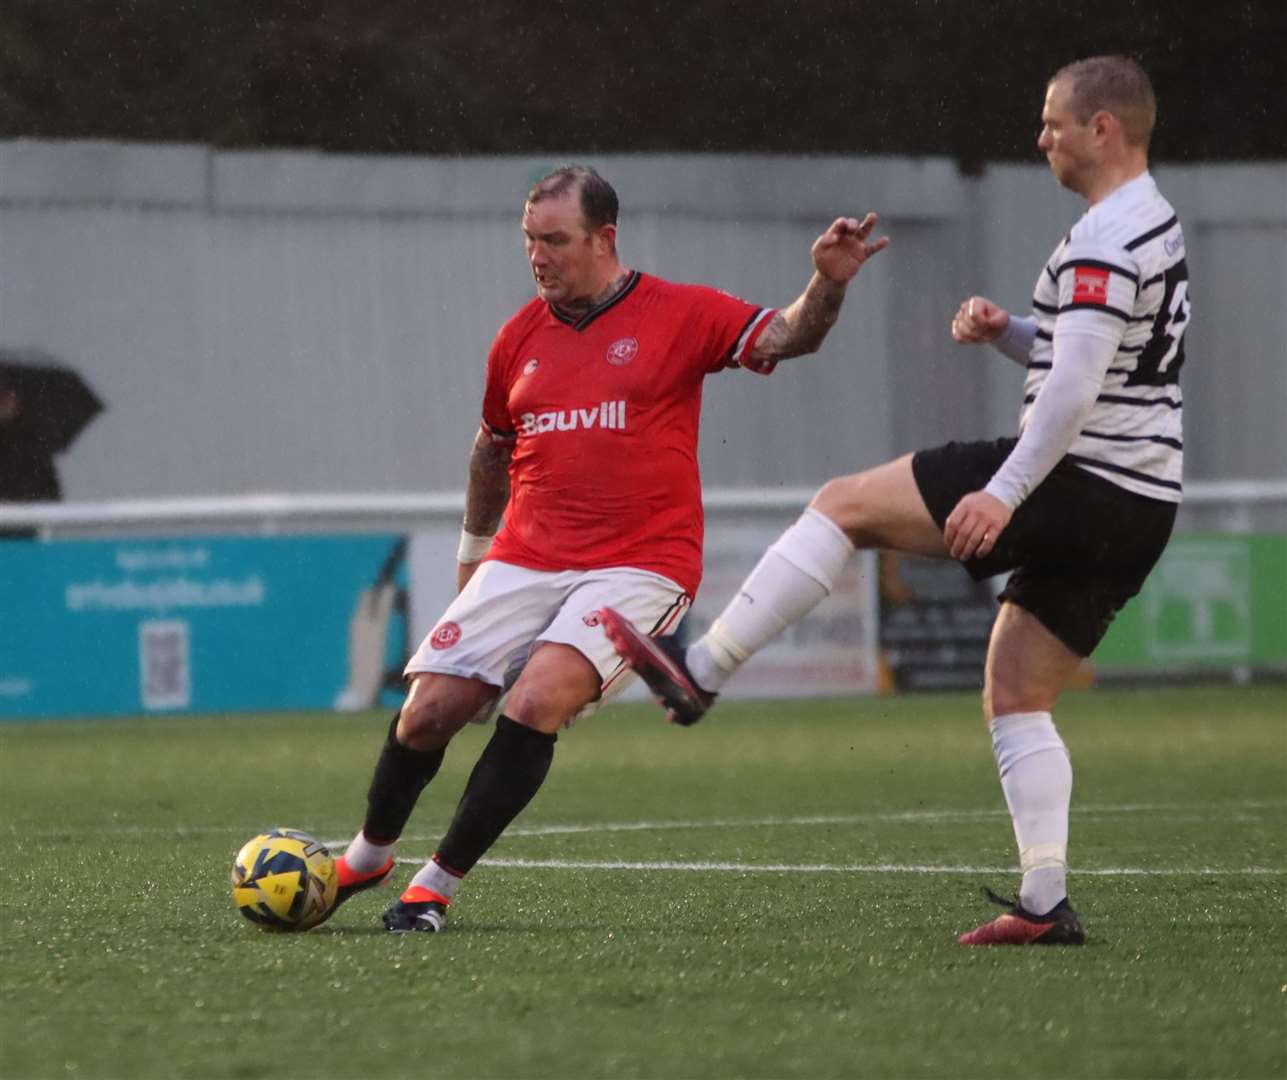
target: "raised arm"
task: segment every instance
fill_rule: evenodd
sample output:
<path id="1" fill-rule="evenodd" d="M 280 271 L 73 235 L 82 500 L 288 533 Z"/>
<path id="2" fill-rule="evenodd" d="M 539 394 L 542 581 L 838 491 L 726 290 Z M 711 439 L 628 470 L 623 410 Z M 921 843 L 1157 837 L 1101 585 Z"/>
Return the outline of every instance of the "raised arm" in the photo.
<path id="1" fill-rule="evenodd" d="M 457 581 L 458 590 L 463 589 L 477 568 L 499 526 L 510 492 L 508 468 L 512 452 L 511 445 L 496 442 L 484 431 L 479 429 L 470 452 L 465 497 L 465 510 L 460 548 L 458 554 Z"/>
<path id="2" fill-rule="evenodd" d="M 867 241 L 878 218 L 874 213 L 869 213 L 860 221 L 853 218 L 838 218 L 813 244 L 811 255 L 815 271 L 805 290 L 792 304 L 776 313 L 751 350 L 751 359 L 761 362 L 771 362 L 815 352 L 819 348 L 838 316 L 848 283 L 855 277 L 865 262 L 890 244 L 887 236 L 872 242 Z"/>

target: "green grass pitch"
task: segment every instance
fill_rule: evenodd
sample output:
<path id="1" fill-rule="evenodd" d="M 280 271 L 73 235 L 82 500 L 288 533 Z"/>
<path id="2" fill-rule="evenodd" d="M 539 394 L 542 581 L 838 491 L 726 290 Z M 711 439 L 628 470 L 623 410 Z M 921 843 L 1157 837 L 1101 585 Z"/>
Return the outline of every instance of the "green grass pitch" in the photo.
<path id="1" fill-rule="evenodd" d="M 238 845 L 263 828 L 289 824 L 342 844 L 355 830 L 387 716 L 268 715 L 0 725 L 0 1077 L 316 1077 L 1283 1077 L 1287 1072 L 1287 687 L 1278 686 L 1101 690 L 1068 695 L 1057 717 L 1075 764 L 1072 897 L 1090 936 L 1084 949 L 962 949 L 954 936 L 992 914 L 979 886 L 1011 894 L 1017 883 L 1013 839 L 975 697 L 961 694 L 722 707 L 691 731 L 666 726 L 652 707 L 615 706 L 562 736 L 547 786 L 462 888 L 445 934 L 386 935 L 377 920 L 397 889 L 358 896 L 321 929 L 304 935 L 268 935 L 233 910 L 227 876 Z M 487 732 L 473 728 L 459 736 L 401 845 L 400 883 L 433 849 Z"/>

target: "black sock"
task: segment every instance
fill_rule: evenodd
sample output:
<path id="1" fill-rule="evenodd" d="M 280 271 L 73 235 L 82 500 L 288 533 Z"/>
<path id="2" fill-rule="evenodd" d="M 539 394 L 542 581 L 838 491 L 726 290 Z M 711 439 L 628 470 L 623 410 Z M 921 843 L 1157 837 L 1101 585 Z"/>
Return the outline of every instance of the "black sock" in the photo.
<path id="1" fill-rule="evenodd" d="M 435 860 L 460 876 L 468 872 L 531 800 L 545 779 L 553 756 L 557 735 L 546 735 L 502 715 L 497 720 L 495 732 L 475 766 L 448 830 L 435 854 Z"/>
<path id="2" fill-rule="evenodd" d="M 369 841 L 380 844 L 392 843 L 400 836 L 424 788 L 435 776 L 444 758 L 445 748 L 421 752 L 397 742 L 396 732 L 399 716 L 395 715 L 375 768 L 368 794 L 368 808 L 362 832 Z"/>

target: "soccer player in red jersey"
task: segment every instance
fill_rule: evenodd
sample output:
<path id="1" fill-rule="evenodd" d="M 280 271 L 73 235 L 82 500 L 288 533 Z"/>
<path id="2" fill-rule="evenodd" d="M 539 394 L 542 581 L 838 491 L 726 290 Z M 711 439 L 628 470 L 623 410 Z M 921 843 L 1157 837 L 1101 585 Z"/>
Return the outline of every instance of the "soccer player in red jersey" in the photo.
<path id="1" fill-rule="evenodd" d="M 363 827 L 338 861 L 339 901 L 384 881 L 392 872 L 394 845 L 453 736 L 472 720 L 487 717 L 504 690 L 505 706 L 436 852 L 383 917 L 389 931 L 440 930 L 457 885 L 537 792 L 549 770 L 558 730 L 622 686 L 628 674 L 600 626 L 599 609 L 611 606 L 658 635 L 673 633 L 700 581 L 703 526 L 696 449 L 704 377 L 731 366 L 768 374 L 780 360 L 817 351 L 838 315 L 848 283 L 889 240 L 870 240 L 876 217 L 838 218 L 811 247 L 814 272 L 803 294 L 783 310 L 759 307 L 709 287 L 674 284 L 622 265 L 616 248 L 618 196 L 597 172 L 580 166 L 560 169 L 538 182 L 527 197 L 521 222 L 537 294 L 500 329 L 489 354 L 481 427 L 471 450 L 457 576 L 460 592 L 406 667 L 410 688 L 377 760 Z"/>

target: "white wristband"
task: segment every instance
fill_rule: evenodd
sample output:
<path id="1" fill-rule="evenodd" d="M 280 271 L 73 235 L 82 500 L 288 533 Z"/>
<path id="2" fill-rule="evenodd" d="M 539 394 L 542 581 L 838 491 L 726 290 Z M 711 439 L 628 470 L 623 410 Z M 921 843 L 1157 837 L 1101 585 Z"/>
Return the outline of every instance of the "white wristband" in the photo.
<path id="1" fill-rule="evenodd" d="M 474 563 L 480 561 L 486 554 L 490 547 L 493 537 L 476 535 L 462 529 L 458 552 L 458 563 Z"/>

